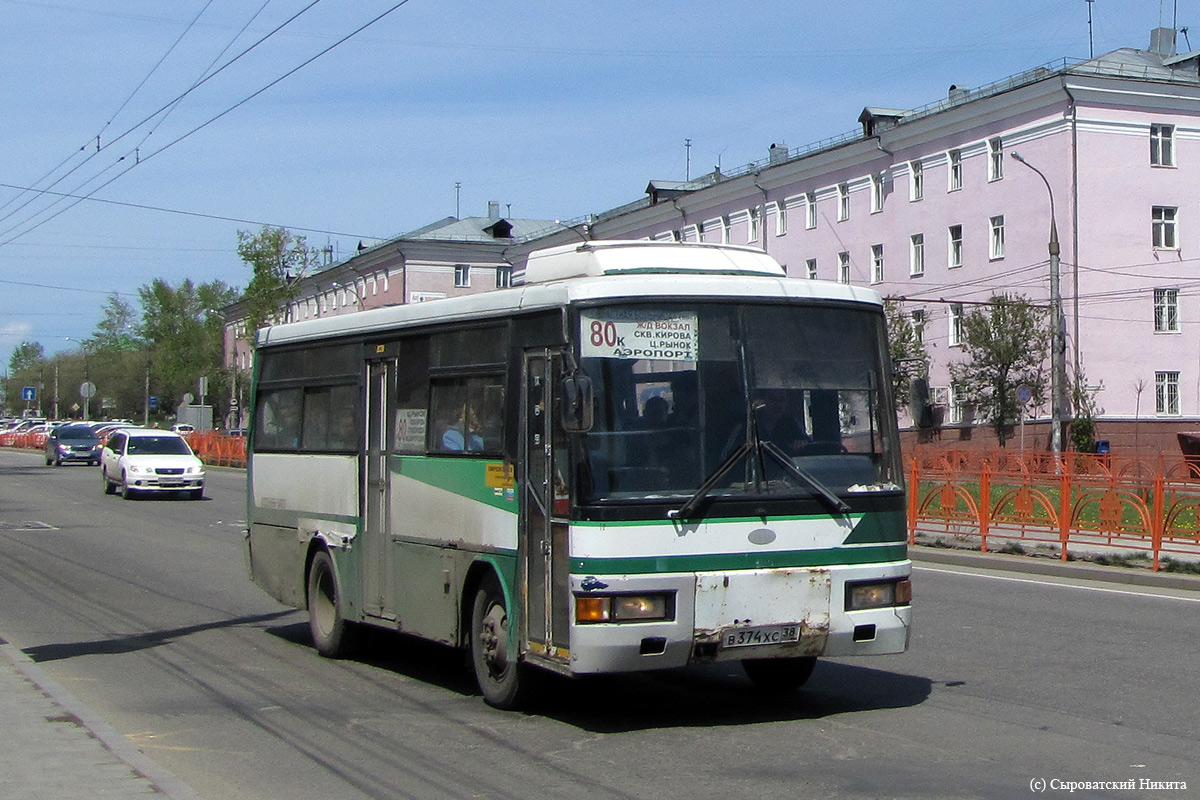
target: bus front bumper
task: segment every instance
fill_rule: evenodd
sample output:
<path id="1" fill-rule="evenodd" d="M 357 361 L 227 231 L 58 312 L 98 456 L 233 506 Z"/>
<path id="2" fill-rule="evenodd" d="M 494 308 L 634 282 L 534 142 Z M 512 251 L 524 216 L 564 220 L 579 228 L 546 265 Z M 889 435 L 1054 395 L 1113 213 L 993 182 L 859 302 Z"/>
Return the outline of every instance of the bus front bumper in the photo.
<path id="1" fill-rule="evenodd" d="M 579 674 L 651 670 L 684 666 L 691 663 L 808 656 L 832 657 L 902 653 L 908 648 L 911 608 L 906 599 L 902 604 L 853 609 L 848 587 L 906 582 L 912 569 L 908 560 L 886 564 L 649 575 L 572 576 L 572 598 L 596 596 L 598 590 L 611 597 L 671 597 L 673 618 L 643 621 L 581 622 L 572 608 L 570 672 Z"/>

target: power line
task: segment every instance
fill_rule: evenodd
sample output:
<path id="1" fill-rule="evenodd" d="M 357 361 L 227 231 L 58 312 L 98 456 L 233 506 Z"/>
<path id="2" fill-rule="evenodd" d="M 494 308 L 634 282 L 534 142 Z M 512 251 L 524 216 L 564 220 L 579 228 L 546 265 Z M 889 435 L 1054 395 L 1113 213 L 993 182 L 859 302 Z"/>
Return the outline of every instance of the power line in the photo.
<path id="1" fill-rule="evenodd" d="M 270 222 L 183 210 L 130 202 L 98 198 L 91 195 L 80 195 L 42 190 L 43 194 L 80 201 L 86 200 L 90 202 L 199 218 L 259 226 L 279 227 L 291 230 L 350 238 L 369 239 L 382 239 L 387 237 L 337 231 L 319 228 L 288 225 Z M 0 182 L 0 188 L 15 189 L 22 189 L 23 187 Z M 0 244 L 7 245 L 13 243 L 11 240 Z"/>
<path id="2" fill-rule="evenodd" d="M 76 198 L 66 207 L 4 241 L 0 241 L 0 246 L 6 245 L 42 226 L 72 208 L 84 199 L 89 199 L 97 192 L 114 182 L 136 166 L 160 154 L 222 118 L 281 82 L 381 20 L 409 2 L 409 0 L 402 0 L 312 56 L 200 125 L 173 140 L 86 194 Z M 14 230 L 10 228 L 4 235 Z"/>
<path id="3" fill-rule="evenodd" d="M 219 68 L 210 72 L 212 65 L 224 53 L 249 25 L 261 12 L 265 6 L 265 2 L 236 35 L 231 40 L 229 45 L 210 63 L 209 68 L 202 73 L 202 77 L 195 82 L 185 91 L 104 145 L 98 146 L 96 152 L 89 155 L 81 163 L 77 165 L 43 189 L 31 189 L 36 195 L 17 208 L 0 217 L 0 222 L 8 219 L 26 207 L 39 197 L 45 194 L 71 175 L 91 161 L 95 156 L 113 146 L 141 127 L 158 117 L 163 115 L 158 124 L 162 123 L 172 110 L 177 107 L 184 98 L 237 62 L 304 14 L 316 5 L 321 0 L 313 0 L 308 4 L 245 49 L 232 59 L 224 64 Z M 133 150 L 120 157 L 117 161 L 102 170 L 97 174 L 92 176 L 89 181 L 96 180 L 99 176 L 112 169 L 132 153 L 136 155 L 137 151 L 136 146 Z M 44 176 L 35 182 L 35 186 L 47 178 L 71 160 L 75 153 Z M 25 220 L 26 223 L 59 204 L 55 202 L 37 212 Z M 25 222 L 19 222 L 0 234 L 0 236 L 6 236 Z M 158 126 L 157 124 L 142 138 L 141 143 L 145 142 Z M 140 159 L 135 158 L 134 166 L 140 163 Z M 79 149 L 81 151 L 87 148 L 88 143 Z M 77 190 L 85 185 L 87 181 L 77 187 Z M 0 242 L 1 247 L 8 242 Z"/>

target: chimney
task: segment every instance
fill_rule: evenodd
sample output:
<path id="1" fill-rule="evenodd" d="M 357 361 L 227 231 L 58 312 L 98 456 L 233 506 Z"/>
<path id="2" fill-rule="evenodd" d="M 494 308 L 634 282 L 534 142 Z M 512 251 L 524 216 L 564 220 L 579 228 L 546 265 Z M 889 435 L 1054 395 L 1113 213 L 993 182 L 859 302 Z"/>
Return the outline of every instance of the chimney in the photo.
<path id="1" fill-rule="evenodd" d="M 489 201 L 488 206 L 488 220 L 496 220 L 500 219 L 500 203 L 497 201 Z"/>
<path id="2" fill-rule="evenodd" d="M 1160 28 L 1152 29 L 1149 50 L 1154 53 L 1165 58 L 1171 57 L 1177 55 L 1176 42 L 1176 30 L 1172 28 Z"/>
<path id="3" fill-rule="evenodd" d="M 953 103 L 965 100 L 970 91 L 970 88 L 966 86 L 952 85 L 949 88 L 948 95 L 949 101 Z"/>
<path id="4" fill-rule="evenodd" d="M 788 148 L 786 143 L 772 143 L 769 149 L 769 164 L 773 165 L 782 163 L 786 161 L 788 157 Z"/>

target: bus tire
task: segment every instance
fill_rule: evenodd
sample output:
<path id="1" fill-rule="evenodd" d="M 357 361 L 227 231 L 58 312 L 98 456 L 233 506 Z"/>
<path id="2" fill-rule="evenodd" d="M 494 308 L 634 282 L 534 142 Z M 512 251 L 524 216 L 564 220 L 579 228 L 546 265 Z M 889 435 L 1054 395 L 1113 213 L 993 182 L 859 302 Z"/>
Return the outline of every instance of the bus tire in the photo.
<path id="1" fill-rule="evenodd" d="M 308 571 L 307 590 L 307 608 L 309 616 L 309 625 L 315 649 L 323 656 L 330 658 L 343 658 L 351 653 L 353 641 L 353 626 L 343 616 L 340 599 L 340 590 L 332 558 L 324 549 L 315 552 Z"/>
<path id="2" fill-rule="evenodd" d="M 817 659 L 814 655 L 802 657 L 763 659 L 748 659 L 741 662 L 747 676 L 759 691 L 771 694 L 781 694 L 795 691 L 805 684 L 813 672 Z"/>
<path id="3" fill-rule="evenodd" d="M 488 573 L 477 587 L 472 607 L 470 635 L 470 655 L 477 682 L 486 702 L 493 707 L 508 710 L 518 707 L 521 697 L 522 682 L 520 665 L 509 649 L 509 616 L 503 591 L 494 573 Z"/>

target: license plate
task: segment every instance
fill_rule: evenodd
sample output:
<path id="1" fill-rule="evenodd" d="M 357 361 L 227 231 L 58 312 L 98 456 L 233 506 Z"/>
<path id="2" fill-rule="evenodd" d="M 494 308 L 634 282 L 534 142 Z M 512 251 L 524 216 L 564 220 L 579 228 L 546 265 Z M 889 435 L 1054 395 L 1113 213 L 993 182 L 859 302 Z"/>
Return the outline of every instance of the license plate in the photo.
<path id="1" fill-rule="evenodd" d="M 779 626 L 765 626 L 761 627 L 728 629 L 722 632 L 721 644 L 723 648 L 784 644 L 799 641 L 800 637 L 800 625 L 781 625 Z"/>

